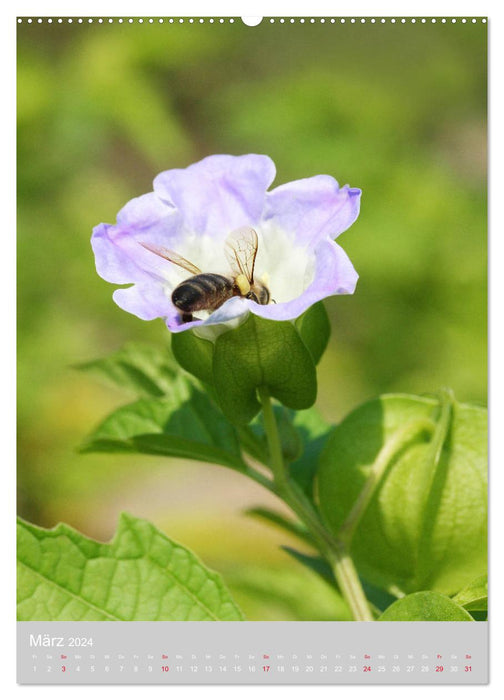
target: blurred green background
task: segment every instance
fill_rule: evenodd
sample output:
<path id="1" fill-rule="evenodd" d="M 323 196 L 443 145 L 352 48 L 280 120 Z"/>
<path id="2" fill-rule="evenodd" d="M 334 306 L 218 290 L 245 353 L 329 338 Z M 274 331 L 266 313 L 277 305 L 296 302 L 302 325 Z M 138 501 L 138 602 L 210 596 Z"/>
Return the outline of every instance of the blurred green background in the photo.
<path id="1" fill-rule="evenodd" d="M 248 506 L 277 504 L 254 484 L 223 468 L 151 457 L 80 455 L 75 450 L 85 435 L 113 408 L 129 399 L 72 368 L 74 364 L 103 356 L 132 340 L 168 346 L 170 337 L 162 321 L 144 322 L 114 306 L 111 286 L 96 275 L 89 240 L 94 224 L 115 221 L 116 213 L 129 199 L 152 189 L 152 179 L 159 171 L 187 165 L 211 153 L 268 153 L 277 164 L 277 184 L 325 172 L 363 190 L 361 216 L 339 240 L 361 275 L 355 295 L 326 300 L 333 327 L 331 343 L 320 368 L 318 407 L 327 420 L 338 421 L 357 404 L 382 392 L 427 393 L 450 385 L 459 400 L 486 403 L 486 24 L 460 24 L 299 24 L 263 22 L 252 29 L 240 23 L 185 23 L 18 25 L 18 317 L 19 513 L 25 518 L 45 527 L 63 521 L 100 540 L 112 537 L 120 510 L 148 518 L 223 574 L 249 619 L 329 619 L 347 614 L 333 592 L 279 549 L 286 536 L 242 514 Z"/>

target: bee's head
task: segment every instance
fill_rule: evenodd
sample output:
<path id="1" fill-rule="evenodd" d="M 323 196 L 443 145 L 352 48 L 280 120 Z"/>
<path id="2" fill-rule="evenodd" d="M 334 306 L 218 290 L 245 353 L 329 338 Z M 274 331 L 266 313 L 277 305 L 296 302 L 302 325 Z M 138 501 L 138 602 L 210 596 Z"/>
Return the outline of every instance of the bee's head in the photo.
<path id="1" fill-rule="evenodd" d="M 255 281 L 246 297 L 247 298 L 251 299 L 257 303 L 263 305 L 267 305 L 270 301 L 270 293 L 268 288 L 263 282 L 259 281 Z"/>

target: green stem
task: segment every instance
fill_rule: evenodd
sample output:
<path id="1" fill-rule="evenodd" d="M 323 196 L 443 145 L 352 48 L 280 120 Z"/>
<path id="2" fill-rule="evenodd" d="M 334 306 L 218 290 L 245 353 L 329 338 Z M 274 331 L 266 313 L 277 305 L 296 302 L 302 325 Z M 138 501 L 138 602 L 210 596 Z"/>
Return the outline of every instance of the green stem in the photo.
<path id="1" fill-rule="evenodd" d="M 317 543 L 321 552 L 330 564 L 341 591 L 352 613 L 355 620 L 366 621 L 374 620 L 371 611 L 352 560 L 342 542 L 334 540 L 332 536 L 326 529 L 313 505 L 296 483 L 290 479 L 284 462 L 278 429 L 270 397 L 265 387 L 260 387 L 258 393 L 262 404 L 265 429 L 269 449 L 270 465 L 273 476 L 274 492 L 283 499 L 306 525 Z"/>
<path id="2" fill-rule="evenodd" d="M 263 411 L 265 430 L 268 444 L 270 461 L 269 465 L 273 474 L 274 482 L 277 488 L 282 488 L 287 484 L 288 480 L 285 468 L 280 438 L 274 413 L 272 404 L 267 390 L 263 387 L 259 387 L 258 392 L 261 402 Z"/>

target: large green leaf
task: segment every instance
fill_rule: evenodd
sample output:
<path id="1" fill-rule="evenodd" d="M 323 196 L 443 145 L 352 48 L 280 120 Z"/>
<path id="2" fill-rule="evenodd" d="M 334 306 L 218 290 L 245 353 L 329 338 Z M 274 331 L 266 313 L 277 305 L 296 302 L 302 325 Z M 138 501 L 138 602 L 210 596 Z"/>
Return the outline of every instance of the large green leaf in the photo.
<path id="1" fill-rule="evenodd" d="M 430 590 L 452 595 L 486 569 L 487 485 L 486 441 L 487 415 L 483 408 L 452 402 L 447 395 L 443 401 L 406 395 L 389 395 L 366 403 L 349 415 L 331 434 L 321 457 L 318 479 L 318 488 L 321 511 L 334 534 L 346 540 L 359 571 L 371 584 L 392 592 Z"/>
<path id="2" fill-rule="evenodd" d="M 283 405 L 297 410 L 310 407 L 315 401 L 317 388 L 315 366 L 310 352 L 293 324 L 289 322 L 268 321 L 250 314 L 248 320 L 238 328 L 224 333 L 216 339 L 213 363 L 214 384 L 220 404 L 225 414 L 233 423 L 246 424 L 260 411 L 260 405 L 255 391 L 260 387 L 265 387 L 269 394 L 280 401 Z"/>
<path id="3" fill-rule="evenodd" d="M 84 370 L 96 375 L 114 386 L 131 391 L 137 395 L 151 397 L 160 397 L 169 392 L 173 378 L 180 372 L 169 350 L 161 350 L 151 346 L 134 343 L 128 343 L 121 349 L 107 357 L 78 365 L 77 369 Z"/>
<path id="4" fill-rule="evenodd" d="M 242 615 L 219 576 L 207 569 L 193 553 L 171 540 L 147 521 L 122 514 L 116 534 L 110 544 L 100 543 L 86 537 L 63 523 L 48 531 L 18 519 L 18 620 L 72 621 L 93 620 L 121 621 L 194 620 L 242 620 Z"/>
<path id="5" fill-rule="evenodd" d="M 448 597 L 438 593 L 429 591 L 423 591 L 411 594 L 394 602 L 378 619 L 380 621 L 472 621 L 472 618 L 464 608 L 454 602 Z"/>
<path id="6" fill-rule="evenodd" d="M 180 376 L 172 381 L 169 393 L 162 398 L 140 400 L 116 410 L 91 434 L 81 448 L 85 452 L 138 452 L 147 454 L 173 456 L 216 463 L 239 470 L 245 469 L 235 431 L 209 398 L 192 384 L 186 377 Z"/>

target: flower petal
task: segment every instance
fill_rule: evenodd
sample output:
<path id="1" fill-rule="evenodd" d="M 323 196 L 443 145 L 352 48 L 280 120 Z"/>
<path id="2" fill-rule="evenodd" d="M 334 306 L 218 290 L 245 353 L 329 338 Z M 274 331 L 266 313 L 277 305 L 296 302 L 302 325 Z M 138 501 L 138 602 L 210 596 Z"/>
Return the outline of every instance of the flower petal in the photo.
<path id="1" fill-rule="evenodd" d="M 161 317 L 167 317 L 176 313 L 175 308 L 171 302 L 170 297 L 166 295 L 162 286 L 153 284 L 148 283 L 139 283 L 127 288 L 116 289 L 113 294 L 113 300 L 120 308 L 133 314 L 144 320 L 151 320 Z"/>
<path id="2" fill-rule="evenodd" d="M 264 218 L 270 220 L 284 230 L 292 232 L 298 240 L 302 240 L 308 245 L 314 245 L 315 241 L 325 236 L 334 239 L 354 222 L 359 215 L 361 190 L 357 188 L 350 188 L 347 184 L 341 189 L 335 179 L 327 175 L 320 175 L 291 182 L 275 188 L 267 194 Z"/>
<path id="3" fill-rule="evenodd" d="M 306 290 L 293 300 L 284 303 L 264 305 L 253 304 L 251 311 L 255 314 L 264 318 L 274 320 L 291 320 L 297 318 L 312 305 L 328 296 L 353 293 L 358 279 L 358 275 L 345 251 L 336 243 L 327 237 L 318 243 L 315 250 L 315 271 L 313 280 Z"/>
<path id="4" fill-rule="evenodd" d="M 137 267 L 135 263 L 126 253 L 115 246 L 111 237 L 116 227 L 112 225 L 102 223 L 94 228 L 91 243 L 95 258 L 96 269 L 99 275 L 106 281 L 118 284 L 124 284 L 132 282 L 137 272 Z"/>
<path id="5" fill-rule="evenodd" d="M 180 316 L 180 311 L 177 309 L 175 314 L 171 314 L 167 319 L 167 326 L 173 332 L 178 332 L 190 329 L 198 329 L 197 335 L 201 337 L 215 337 L 215 332 L 204 333 L 205 329 L 215 326 L 222 326 L 222 330 L 226 330 L 239 324 L 248 314 L 252 307 L 257 305 L 253 302 L 242 297 L 235 296 L 231 298 L 215 311 L 205 320 L 194 320 L 190 322 L 182 322 Z"/>
<path id="6" fill-rule="evenodd" d="M 250 154 L 241 156 L 220 155 L 210 156 L 184 169 L 175 169 L 163 172 L 154 179 L 154 189 L 160 198 L 177 208 L 183 217 L 186 228 L 196 232 L 200 235 L 209 234 L 216 238 L 216 244 L 223 240 L 232 230 L 241 226 L 258 224 L 263 210 L 267 189 L 275 177 L 275 166 L 269 156 Z"/>
<path id="7" fill-rule="evenodd" d="M 125 284 L 145 279 L 145 272 L 152 271 L 155 257 L 158 262 L 163 262 L 160 257 L 147 252 L 139 243 L 144 242 L 156 246 L 168 246 L 171 239 L 176 239 L 181 226 L 179 215 L 174 208 L 163 202 L 153 192 L 129 201 L 118 214 L 116 225 L 100 224 L 94 228 L 91 243 L 95 256 L 97 273 L 107 281 L 119 284 Z M 168 269 L 169 263 L 165 261 L 164 268 Z"/>
<path id="8" fill-rule="evenodd" d="M 166 217 L 174 215 L 174 207 L 161 199 L 156 193 L 151 192 L 132 199 L 120 210 L 117 216 L 117 224 L 123 226 L 132 226 L 139 230 L 149 227 L 155 226 Z"/>

